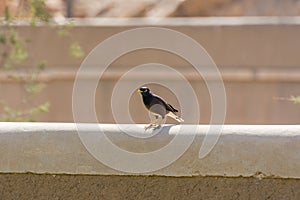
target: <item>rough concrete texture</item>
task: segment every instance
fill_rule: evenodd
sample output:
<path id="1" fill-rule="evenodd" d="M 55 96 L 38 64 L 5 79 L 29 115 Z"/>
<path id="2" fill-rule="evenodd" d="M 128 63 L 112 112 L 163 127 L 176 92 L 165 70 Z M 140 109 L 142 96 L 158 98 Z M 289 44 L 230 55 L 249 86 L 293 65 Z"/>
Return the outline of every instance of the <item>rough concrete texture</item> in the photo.
<path id="1" fill-rule="evenodd" d="M 202 177 L 183 177 L 177 178 L 173 177 L 139 176 L 98 176 L 76 175 L 53 175 L 21 174 L 0 174 L 0 198 L 5 200 L 16 199 L 20 200 L 24 199 L 29 200 L 33 199 L 38 200 L 51 199 L 55 200 L 62 199 L 76 199 L 80 200 L 93 199 L 203 199 L 207 200 L 212 199 L 224 200 L 235 199 L 275 199 L 296 200 L 300 198 L 300 180 L 290 179 L 268 179 L 246 178 Z"/>

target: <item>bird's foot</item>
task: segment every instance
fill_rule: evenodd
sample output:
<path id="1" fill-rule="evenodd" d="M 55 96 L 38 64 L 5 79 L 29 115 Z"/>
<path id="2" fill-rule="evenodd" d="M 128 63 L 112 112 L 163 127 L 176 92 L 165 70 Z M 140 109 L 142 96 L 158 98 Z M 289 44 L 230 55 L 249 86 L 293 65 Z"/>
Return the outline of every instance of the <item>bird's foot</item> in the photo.
<path id="1" fill-rule="evenodd" d="M 145 126 L 145 130 L 147 130 L 152 127 L 153 127 L 153 124 L 148 124 L 150 125 Z"/>

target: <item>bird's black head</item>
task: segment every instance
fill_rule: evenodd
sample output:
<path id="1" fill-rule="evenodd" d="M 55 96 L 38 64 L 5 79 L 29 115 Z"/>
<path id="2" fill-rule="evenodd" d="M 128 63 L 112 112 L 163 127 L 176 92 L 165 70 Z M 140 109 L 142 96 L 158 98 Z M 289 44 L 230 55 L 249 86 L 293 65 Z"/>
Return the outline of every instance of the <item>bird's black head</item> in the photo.
<path id="1" fill-rule="evenodd" d="M 146 95 L 150 94 L 150 89 L 146 87 L 142 87 L 138 89 L 138 92 L 142 94 L 142 95 Z"/>

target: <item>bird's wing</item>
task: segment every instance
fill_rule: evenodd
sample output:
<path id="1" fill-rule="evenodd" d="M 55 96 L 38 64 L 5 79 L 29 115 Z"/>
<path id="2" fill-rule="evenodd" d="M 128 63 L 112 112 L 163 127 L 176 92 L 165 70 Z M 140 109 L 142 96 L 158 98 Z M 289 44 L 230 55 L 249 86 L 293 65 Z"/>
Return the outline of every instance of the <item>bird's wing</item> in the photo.
<path id="1" fill-rule="evenodd" d="M 167 111 L 176 112 L 177 112 L 179 111 L 174 108 L 174 107 L 167 103 L 160 97 L 156 95 L 152 95 L 154 96 L 154 100 L 153 103 L 155 104 L 159 104 L 165 107 Z"/>
<path id="2" fill-rule="evenodd" d="M 178 112 L 178 110 L 174 108 L 171 104 L 167 104 L 174 110 L 171 112 Z"/>

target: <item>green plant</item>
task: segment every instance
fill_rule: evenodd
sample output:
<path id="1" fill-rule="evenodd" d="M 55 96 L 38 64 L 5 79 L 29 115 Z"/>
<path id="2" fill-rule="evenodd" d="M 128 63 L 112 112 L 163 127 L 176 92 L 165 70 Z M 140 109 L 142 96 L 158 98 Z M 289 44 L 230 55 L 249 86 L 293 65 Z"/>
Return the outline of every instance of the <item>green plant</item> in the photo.
<path id="1" fill-rule="evenodd" d="M 35 117 L 39 114 L 49 112 L 50 108 L 50 102 L 48 101 L 38 103 L 34 103 L 34 98 L 46 88 L 46 84 L 40 81 L 39 78 L 40 74 L 46 69 L 47 61 L 35 61 L 30 60 L 30 56 L 27 50 L 27 46 L 30 41 L 28 38 L 21 37 L 15 25 L 20 19 L 28 21 L 29 24 L 34 27 L 38 23 L 46 24 L 50 27 L 54 27 L 58 29 L 57 34 L 63 37 L 69 35 L 72 28 L 72 24 L 68 23 L 57 28 L 57 25 L 53 26 L 50 22 L 51 20 L 51 16 L 46 9 L 44 0 L 28 0 L 25 2 L 29 3 L 30 9 L 30 16 L 24 17 L 23 12 L 18 12 L 19 16 L 12 16 L 7 6 L 5 9 L 5 15 L 0 21 L 0 70 L 5 74 L 7 79 L 19 82 L 23 85 L 24 94 L 18 106 L 12 106 L 7 102 L 2 100 L 0 103 L 2 110 L 0 107 L 0 121 L 35 121 Z M 84 53 L 78 43 L 72 42 L 70 46 L 70 55 L 76 58 L 82 57 Z M 25 62 L 33 63 L 31 67 L 25 68 L 22 64 Z"/>

